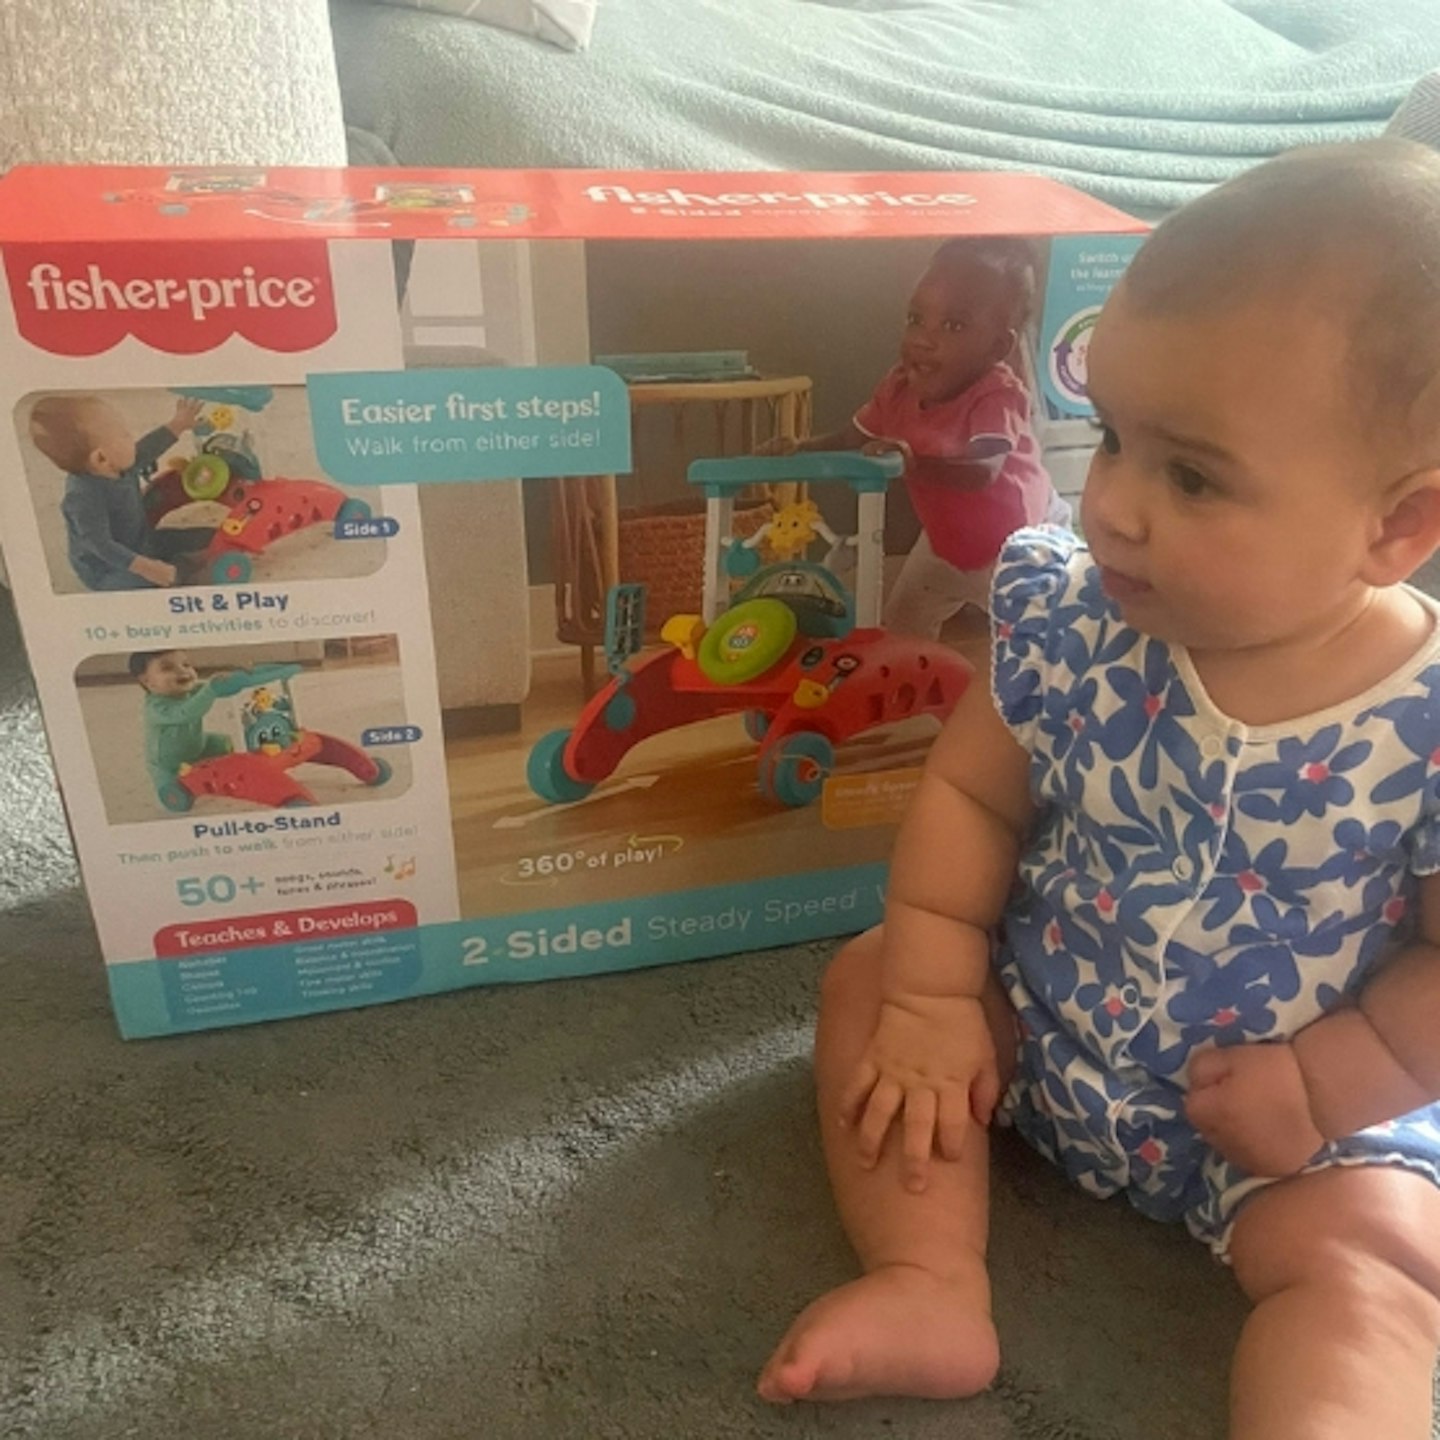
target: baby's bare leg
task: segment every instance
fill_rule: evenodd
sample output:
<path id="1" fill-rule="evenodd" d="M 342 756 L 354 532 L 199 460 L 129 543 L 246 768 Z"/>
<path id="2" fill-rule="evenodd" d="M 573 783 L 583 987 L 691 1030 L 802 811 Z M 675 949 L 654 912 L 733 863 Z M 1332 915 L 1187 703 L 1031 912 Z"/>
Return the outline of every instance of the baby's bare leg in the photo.
<path id="1" fill-rule="evenodd" d="M 856 1156 L 853 1134 L 840 1123 L 840 1096 L 874 1030 L 880 1001 L 878 929 L 848 944 L 835 959 L 824 979 L 816 1048 L 816 1075 L 822 1139 L 841 1221 L 860 1259 L 865 1275 L 815 1300 L 795 1321 L 760 1376 L 758 1392 L 769 1400 L 846 1399 L 878 1394 L 952 1398 L 976 1393 L 991 1382 L 998 1364 L 998 1346 L 990 1314 L 990 1290 L 984 1263 L 988 1215 L 988 1140 L 984 1131 L 975 1126 L 957 1163 L 934 1157 L 928 1188 L 918 1195 L 906 1190 L 899 1175 L 899 1146 L 893 1129 L 875 1169 L 865 1170 Z M 986 998 L 1005 1084 L 1013 1067 L 1015 1037 L 1007 1002 L 996 984 Z"/>
<path id="2" fill-rule="evenodd" d="M 1242 1333 L 1233 1369 L 1231 1440 L 1428 1440 L 1431 1434 L 1432 1377 L 1440 1331 L 1440 1192 L 1428 1179 L 1393 1168 L 1337 1168 L 1289 1180 L 1263 1192 L 1242 1210 L 1233 1238 L 1232 1255 L 1237 1277 L 1256 1306 Z"/>

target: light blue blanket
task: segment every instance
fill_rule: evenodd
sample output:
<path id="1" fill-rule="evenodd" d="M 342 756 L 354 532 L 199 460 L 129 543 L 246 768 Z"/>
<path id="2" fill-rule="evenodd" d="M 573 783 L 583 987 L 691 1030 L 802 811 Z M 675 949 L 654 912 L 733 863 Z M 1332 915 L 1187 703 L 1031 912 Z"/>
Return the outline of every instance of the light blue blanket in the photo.
<path id="1" fill-rule="evenodd" d="M 1376 134 L 1421 74 L 1440 65 L 1440 0 L 604 0 L 590 50 L 577 56 L 476 22 L 349 0 L 334 0 L 334 24 L 347 116 L 361 143 L 378 139 L 402 164 L 845 170 L 1023 168 L 1047 172 L 1140 213 L 1166 210 L 1264 156 L 1297 144 Z"/>

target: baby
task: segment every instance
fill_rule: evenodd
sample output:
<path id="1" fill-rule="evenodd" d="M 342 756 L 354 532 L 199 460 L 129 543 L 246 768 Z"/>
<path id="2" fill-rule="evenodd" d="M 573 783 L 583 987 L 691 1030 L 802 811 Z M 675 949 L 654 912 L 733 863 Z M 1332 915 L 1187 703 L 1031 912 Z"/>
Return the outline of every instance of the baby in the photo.
<path id="1" fill-rule="evenodd" d="M 1031 396 L 1008 363 L 1033 301 L 1034 279 L 1030 252 L 1022 241 L 956 239 L 939 248 L 910 297 L 899 360 L 845 429 L 799 443 L 780 439 L 765 448 L 772 453 L 849 449 L 900 450 L 906 458 L 906 487 L 922 529 L 886 601 L 883 624 L 898 632 L 936 638 L 945 622 L 967 604 L 986 608 L 994 562 L 1007 536 L 1028 524 L 1069 521 L 1069 507 L 1059 500 L 1042 465 L 1030 422 Z"/>
<path id="2" fill-rule="evenodd" d="M 214 533 L 212 529 L 152 529 L 144 506 L 144 483 L 158 461 L 199 418 L 202 401 L 180 399 L 171 420 L 137 440 L 115 407 L 93 395 L 45 396 L 34 405 L 29 420 L 30 436 L 37 449 L 67 474 L 61 508 L 66 530 L 70 563 L 78 578 L 90 589 L 104 591 L 173 586 L 181 578 L 176 563 L 205 547 Z"/>
<path id="3" fill-rule="evenodd" d="M 1440 1303 L 1440 605 L 1402 583 L 1440 545 L 1440 155 L 1399 140 L 1297 152 L 1257 168 L 1167 220 L 1144 247 L 1100 318 L 1088 363 L 1101 440 L 1081 505 L 1086 546 L 1057 532 L 1027 531 L 1008 542 L 993 583 L 993 685 L 972 686 L 936 743 L 897 843 L 884 925 L 844 948 L 825 980 L 816 1050 L 822 1133 L 839 1211 L 866 1273 L 813 1303 L 796 1321 L 760 1377 L 760 1393 L 773 1401 L 885 1394 L 957 1397 L 985 1388 L 999 1363 L 985 1263 L 987 1122 L 999 1117 L 1096 1196 L 1123 1192 L 1146 1215 L 1184 1221 L 1233 1271 L 1255 1307 L 1241 1335 L 1232 1378 L 1232 1438 L 1429 1437 Z"/>
<path id="4" fill-rule="evenodd" d="M 245 672 L 233 672 L 202 681 L 185 651 L 177 650 L 135 652 L 129 656 L 128 670 L 146 692 L 143 717 L 146 766 L 157 793 L 161 793 L 198 760 L 231 753 L 233 746 L 227 736 L 204 729 L 204 719 L 218 699 L 238 693 L 249 681 Z"/>

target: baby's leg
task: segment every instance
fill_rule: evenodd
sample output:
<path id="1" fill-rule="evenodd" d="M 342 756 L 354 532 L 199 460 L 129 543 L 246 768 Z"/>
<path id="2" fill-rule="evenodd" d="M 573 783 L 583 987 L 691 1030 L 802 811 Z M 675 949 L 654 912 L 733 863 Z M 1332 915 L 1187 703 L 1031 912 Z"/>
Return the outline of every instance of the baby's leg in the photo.
<path id="1" fill-rule="evenodd" d="M 1432 1374 L 1440 1338 L 1440 1189 L 1416 1173 L 1376 1166 L 1330 1169 L 1297 1177 L 1261 1192 L 1241 1210 L 1230 1249 L 1237 1277 L 1256 1306 L 1242 1333 L 1233 1369 L 1231 1440 L 1424 1440 L 1431 1436 Z"/>
<path id="2" fill-rule="evenodd" d="M 932 639 L 938 638 L 945 623 L 969 602 L 984 611 L 988 605 L 991 570 L 961 571 L 935 554 L 928 537 L 922 532 L 906 558 L 883 607 L 882 625 L 894 633 Z"/>
<path id="3" fill-rule="evenodd" d="M 958 1162 L 933 1161 L 929 1186 L 921 1195 L 906 1191 L 898 1172 L 899 1150 L 893 1130 L 875 1169 L 865 1170 L 856 1157 L 853 1134 L 840 1122 L 840 1095 L 874 1029 L 879 1005 L 880 932 L 875 929 L 844 947 L 824 977 L 816 1053 L 818 1103 L 827 1167 L 843 1225 L 860 1259 L 865 1275 L 817 1299 L 794 1322 L 760 1375 L 759 1394 L 776 1402 L 899 1394 L 948 1399 L 975 1393 L 990 1384 L 998 1364 L 998 1346 L 990 1314 L 990 1290 L 984 1262 L 987 1233 L 988 1138 L 974 1126 Z M 1005 1084 L 1016 1049 L 1013 1019 L 998 985 L 986 997 Z"/>

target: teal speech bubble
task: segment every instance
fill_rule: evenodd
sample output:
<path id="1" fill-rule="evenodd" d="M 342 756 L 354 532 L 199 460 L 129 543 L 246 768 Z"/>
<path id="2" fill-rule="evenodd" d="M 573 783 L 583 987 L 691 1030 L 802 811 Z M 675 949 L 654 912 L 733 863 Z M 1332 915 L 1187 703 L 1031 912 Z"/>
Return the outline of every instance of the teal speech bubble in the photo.
<path id="1" fill-rule="evenodd" d="M 613 371 L 594 366 L 526 368 L 485 368 L 319 374 L 306 377 L 316 455 L 326 473 L 342 484 L 361 487 L 389 484 L 454 482 L 628 472 L 631 466 L 630 404 L 625 384 Z"/>

